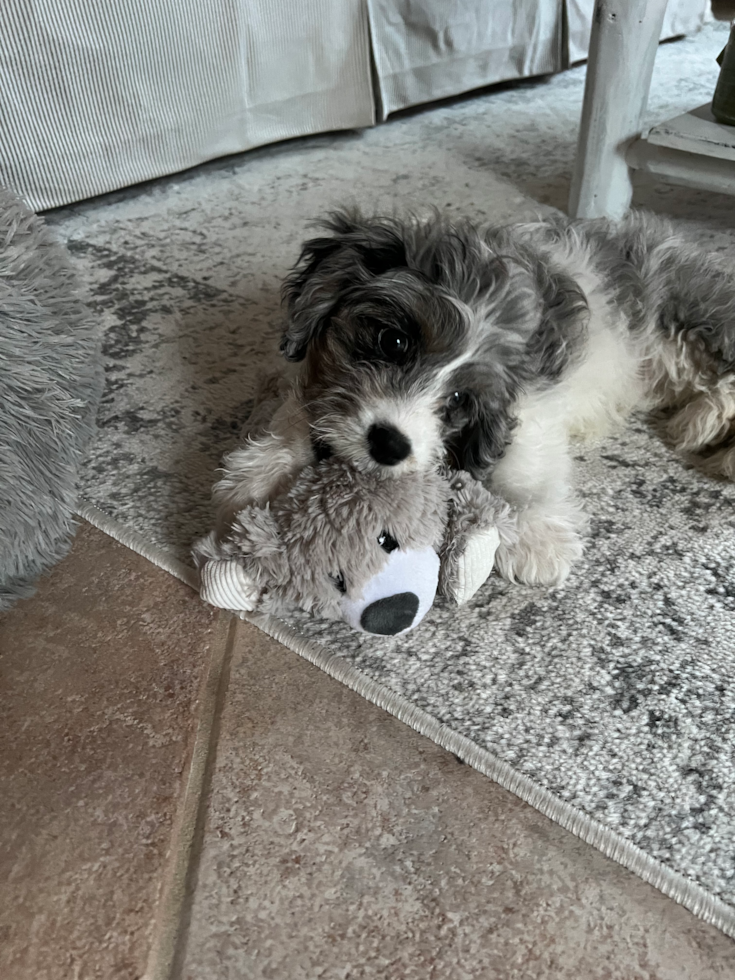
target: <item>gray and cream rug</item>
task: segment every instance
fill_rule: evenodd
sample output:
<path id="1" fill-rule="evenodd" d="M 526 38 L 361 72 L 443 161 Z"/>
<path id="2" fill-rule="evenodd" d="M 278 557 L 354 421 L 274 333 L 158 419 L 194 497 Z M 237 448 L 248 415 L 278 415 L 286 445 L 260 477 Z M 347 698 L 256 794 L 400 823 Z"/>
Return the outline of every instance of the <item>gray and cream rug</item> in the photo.
<path id="1" fill-rule="evenodd" d="M 302 617 L 290 624 L 260 624 L 338 677 L 455 752 L 724 930 L 735 936 L 735 487 L 706 479 L 677 460 L 640 419 L 603 445 L 579 448 L 578 488 L 594 518 L 587 555 L 563 591 L 512 587 L 494 578 L 466 609 L 437 606 L 417 632 L 384 642 Z M 311 218 L 337 202 L 354 201 L 378 208 L 432 205 L 494 221 L 521 219 L 565 205 L 583 89 L 583 68 L 547 80 L 530 82 L 404 115 L 372 131 L 311 139 L 260 151 L 49 216 L 69 242 L 106 330 L 107 386 L 100 419 L 101 433 L 84 475 L 84 499 L 153 546 L 184 560 L 192 539 L 210 527 L 209 491 L 218 459 L 236 443 L 259 375 L 274 368 L 280 330 L 278 287 Z M 665 118 L 709 100 L 716 78 L 715 56 L 724 44 L 725 26 L 711 24 L 700 36 L 660 47 L 649 112 L 652 119 Z M 684 233 L 735 260 L 734 200 L 648 183 L 640 187 L 635 202 L 671 215 Z"/>

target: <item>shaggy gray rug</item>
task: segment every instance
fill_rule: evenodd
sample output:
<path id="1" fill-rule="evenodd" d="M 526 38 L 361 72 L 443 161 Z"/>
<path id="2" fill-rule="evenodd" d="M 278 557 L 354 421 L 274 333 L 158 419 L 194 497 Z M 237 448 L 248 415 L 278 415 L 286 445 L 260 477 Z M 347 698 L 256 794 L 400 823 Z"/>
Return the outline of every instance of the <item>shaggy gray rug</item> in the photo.
<path id="1" fill-rule="evenodd" d="M 415 633 L 387 642 L 303 618 L 288 625 L 263 620 L 261 624 L 301 653 L 467 760 L 726 931 L 735 934 L 735 616 L 735 486 L 711 481 L 681 464 L 639 418 L 629 429 L 599 446 L 579 448 L 578 483 L 594 521 L 587 554 L 562 592 L 511 586 L 495 579 L 461 612 L 438 604 Z M 210 526 L 209 492 L 218 458 L 236 443 L 258 376 L 278 363 L 280 280 L 295 257 L 309 218 L 341 200 L 386 207 L 429 204 L 491 220 L 522 219 L 566 202 L 585 74 L 578 68 L 545 82 L 529 83 L 404 116 L 367 133 L 324 137 L 250 154 L 98 204 L 79 207 L 58 216 L 106 326 L 107 385 L 100 416 L 102 434 L 85 469 L 84 496 L 123 527 L 139 532 L 126 540 L 142 550 L 150 544 L 184 559 L 192 539 Z M 715 24 L 697 37 L 659 48 L 650 106 L 651 118 L 663 120 L 709 99 L 727 29 Z M 643 184 L 635 201 L 670 215 L 684 234 L 735 261 L 734 201 L 658 184 Z"/>
<path id="2" fill-rule="evenodd" d="M 102 385 L 100 334 L 78 294 L 76 277 L 63 247 L 57 243 L 39 218 L 32 214 L 10 191 L 0 188 L 0 611 L 33 592 L 33 580 L 67 552 L 74 528 L 73 515 L 77 497 L 76 483 L 83 454 L 91 438 Z"/>

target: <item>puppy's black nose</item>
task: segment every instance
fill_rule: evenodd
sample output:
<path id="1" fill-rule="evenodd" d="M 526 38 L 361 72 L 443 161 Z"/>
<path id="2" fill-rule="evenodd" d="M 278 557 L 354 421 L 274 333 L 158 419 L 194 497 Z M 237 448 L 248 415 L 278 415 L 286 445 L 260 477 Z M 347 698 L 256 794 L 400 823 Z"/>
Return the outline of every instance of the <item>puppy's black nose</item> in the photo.
<path id="1" fill-rule="evenodd" d="M 367 439 L 371 456 L 377 462 L 383 465 L 393 466 L 405 459 L 411 453 L 411 443 L 398 429 L 390 425 L 377 424 L 370 427 L 367 434 Z"/>
<path id="2" fill-rule="evenodd" d="M 411 626 L 413 622 L 419 607 L 419 598 L 413 592 L 405 592 L 379 599 L 370 604 L 363 610 L 360 620 L 361 625 L 366 632 L 382 635 L 395 635 Z"/>

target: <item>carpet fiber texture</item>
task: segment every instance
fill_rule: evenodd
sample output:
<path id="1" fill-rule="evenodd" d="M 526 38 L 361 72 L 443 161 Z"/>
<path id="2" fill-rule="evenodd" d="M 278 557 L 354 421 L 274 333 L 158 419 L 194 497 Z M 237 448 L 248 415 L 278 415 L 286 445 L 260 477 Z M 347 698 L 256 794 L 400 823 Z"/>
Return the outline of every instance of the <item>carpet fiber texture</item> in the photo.
<path id="1" fill-rule="evenodd" d="M 415 633 L 386 642 L 299 617 L 282 636 L 351 684 L 450 747 L 728 932 L 735 935 L 735 688 L 735 487 L 707 479 L 675 458 L 644 419 L 636 419 L 628 429 L 599 445 L 578 447 L 578 486 L 593 520 L 586 556 L 561 592 L 511 586 L 495 578 L 461 611 L 438 604 Z M 218 459 L 236 443 L 259 376 L 278 364 L 279 284 L 307 231 L 306 221 L 337 202 L 354 201 L 379 208 L 432 204 L 482 220 L 521 220 L 565 205 L 583 90 L 584 69 L 575 69 L 550 80 L 523 84 L 409 114 L 366 133 L 320 138 L 258 152 L 57 215 L 106 327 L 107 386 L 101 412 L 102 434 L 85 469 L 85 497 L 103 512 L 181 559 L 193 538 L 210 527 L 209 491 Z M 715 58 L 727 37 L 724 25 L 710 25 L 699 36 L 659 48 L 649 111 L 652 120 L 666 118 L 709 100 L 718 73 Z M 683 234 L 735 260 L 734 200 L 643 182 L 634 201 L 670 216 Z"/>
<path id="2" fill-rule="evenodd" d="M 32 592 L 35 578 L 67 553 L 74 527 L 72 520 L 77 497 L 76 483 L 80 464 L 94 428 L 94 419 L 103 383 L 99 333 L 79 296 L 75 273 L 65 252 L 44 226 L 11 192 L 0 187 L 0 611 Z"/>

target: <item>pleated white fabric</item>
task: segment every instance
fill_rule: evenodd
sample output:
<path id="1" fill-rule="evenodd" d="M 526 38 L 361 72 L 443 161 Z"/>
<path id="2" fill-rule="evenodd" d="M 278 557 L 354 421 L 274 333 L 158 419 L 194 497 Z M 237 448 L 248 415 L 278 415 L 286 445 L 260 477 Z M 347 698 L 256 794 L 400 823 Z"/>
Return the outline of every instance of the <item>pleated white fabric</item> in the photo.
<path id="1" fill-rule="evenodd" d="M 505 2 L 482 0 L 388 0 L 368 0 L 374 55 L 381 103 L 380 118 L 405 107 L 446 97 L 496 82 L 560 71 L 563 63 L 562 5 L 554 0 L 509 0 Z"/>
<path id="2" fill-rule="evenodd" d="M 269 0 L 0 0 L 0 183 L 13 188 L 35 211 L 55 207 L 188 168 L 206 160 L 298 136 L 369 125 L 399 109 L 502 81 L 553 72 L 586 56 L 594 0 Z M 696 30 L 703 20 L 707 0 L 671 0 L 664 31 L 666 37 Z"/>
<path id="3" fill-rule="evenodd" d="M 49 208 L 190 167 L 205 160 L 304 134 L 371 125 L 374 121 L 367 20 L 361 0 L 161 0 L 2 0 L 0 7 L 0 181 L 16 189 L 33 209 Z"/>

